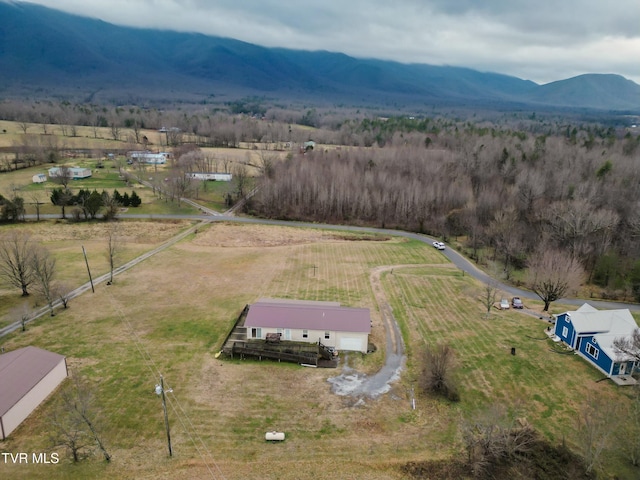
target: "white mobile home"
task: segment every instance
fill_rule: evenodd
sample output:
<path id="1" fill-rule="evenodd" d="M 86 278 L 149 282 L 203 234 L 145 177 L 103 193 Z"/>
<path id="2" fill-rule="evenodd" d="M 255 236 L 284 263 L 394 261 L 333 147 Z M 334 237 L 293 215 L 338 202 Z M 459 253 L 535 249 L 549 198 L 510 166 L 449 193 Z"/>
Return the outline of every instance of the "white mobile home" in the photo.
<path id="1" fill-rule="evenodd" d="M 247 334 L 247 339 L 266 339 L 268 334 L 276 334 L 283 340 L 313 343 L 319 342 L 328 347 L 332 347 L 339 350 L 367 352 L 368 346 L 368 339 L 371 329 L 370 309 L 343 307 L 334 302 L 293 302 L 289 300 L 262 300 L 250 305 L 244 324 Z"/>
<path id="2" fill-rule="evenodd" d="M 48 174 L 50 178 L 54 178 L 59 177 L 62 175 L 67 175 L 74 180 L 88 178 L 92 176 L 92 172 L 89 168 L 71 167 L 53 167 L 48 170 Z M 66 169 L 67 173 L 64 173 Z"/>
<path id="3" fill-rule="evenodd" d="M 228 182 L 232 180 L 232 174 L 228 173 L 210 172 L 207 173 L 203 172 L 193 172 L 191 173 L 186 173 L 186 177 L 198 180 L 215 181 L 224 181 Z"/>
<path id="4" fill-rule="evenodd" d="M 146 164 L 166 164 L 167 159 L 171 158 L 172 154 L 168 152 L 163 152 L 155 153 L 148 151 L 133 151 L 128 153 L 129 158 L 133 161 Z"/>

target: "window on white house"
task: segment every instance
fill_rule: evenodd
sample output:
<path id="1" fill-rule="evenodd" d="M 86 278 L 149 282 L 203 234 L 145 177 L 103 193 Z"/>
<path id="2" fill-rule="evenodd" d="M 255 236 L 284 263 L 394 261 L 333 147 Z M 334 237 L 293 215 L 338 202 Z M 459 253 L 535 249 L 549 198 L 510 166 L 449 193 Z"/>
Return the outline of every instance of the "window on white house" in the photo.
<path id="1" fill-rule="evenodd" d="M 591 344 L 587 344 L 586 349 L 585 347 L 586 352 L 590 355 L 595 359 L 598 359 L 599 351 L 596 347 Z"/>
<path id="2" fill-rule="evenodd" d="M 330 339 L 330 333 L 329 331 L 325 331 L 324 336 L 325 339 Z"/>
<path id="3" fill-rule="evenodd" d="M 562 334 L 563 337 L 566 338 L 568 337 L 568 329 L 567 327 L 563 327 Z"/>
<path id="4" fill-rule="evenodd" d="M 306 330 L 303 330 L 302 335 L 303 338 L 308 338 L 308 330 L 304 329 Z"/>
<path id="5" fill-rule="evenodd" d="M 252 338 L 262 338 L 262 334 L 261 329 L 260 327 L 256 328 L 252 328 L 251 331 Z"/>

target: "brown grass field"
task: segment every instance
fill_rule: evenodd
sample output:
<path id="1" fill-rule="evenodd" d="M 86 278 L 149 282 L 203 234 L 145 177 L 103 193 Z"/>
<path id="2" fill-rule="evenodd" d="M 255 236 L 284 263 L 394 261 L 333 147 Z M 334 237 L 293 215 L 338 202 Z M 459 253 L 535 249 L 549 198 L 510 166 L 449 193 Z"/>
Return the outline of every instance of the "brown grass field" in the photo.
<path id="1" fill-rule="evenodd" d="M 85 375 L 93 386 L 101 430 L 113 460 L 107 465 L 96 455 L 74 466 L 61 450 L 62 461 L 56 465 L 0 465 L 0 477 L 16 479 L 110 478 L 321 479 L 406 479 L 399 467 L 410 461 L 463 458 L 459 422 L 496 402 L 509 406 L 520 405 L 519 413 L 554 443 L 576 444 L 574 414 L 589 391 L 624 406 L 628 401 L 626 392 L 607 382 L 595 383 L 601 376 L 577 357 L 549 353 L 550 341 L 541 339 L 546 323 L 516 311 L 496 312 L 486 319 L 479 297 L 483 286 L 451 267 L 440 253 L 427 245 L 398 238 L 383 238 L 310 229 L 216 223 L 117 277 L 115 283 L 73 300 L 69 309 L 28 326 L 28 330 L 0 339 L 5 351 L 31 344 L 66 355 L 71 369 Z M 341 370 L 311 369 L 284 363 L 232 360 L 214 357 L 243 306 L 263 297 L 340 301 L 344 305 L 370 308 L 374 325 L 372 340 L 378 347 L 376 354 L 343 356 L 350 366 L 364 372 L 374 372 L 383 362 L 384 334 L 370 282 L 371 269 L 387 265 L 403 266 L 382 274 L 382 284 L 401 325 L 409 355 L 406 370 L 390 392 L 377 399 L 341 397 L 332 394 L 327 380 Z M 60 276 L 77 285 L 86 282 L 77 250 L 82 243 L 88 248 L 96 270 L 105 272 L 103 225 L 31 224 L 26 227 L 59 257 Z M 410 409 L 410 392 L 421 369 L 415 358 L 424 344 L 446 340 L 454 345 L 460 365 L 461 403 L 452 404 L 417 393 L 417 409 Z M 55 393 L 0 446 L 3 453 L 48 451 L 51 415 L 56 399 Z M 126 240 L 122 261 L 158 244 L 188 223 L 121 222 Z M 168 458 L 161 403 L 153 391 L 161 373 L 174 392 L 168 395 L 174 458 Z M 624 478 L 635 478 L 618 451 L 607 452 L 605 470 Z M 264 433 L 273 430 L 286 432 L 286 442 L 266 444 Z M 17 291 L 0 291 L 1 304 L 22 302 Z M 510 356 L 510 347 L 517 346 L 518 356 Z M 7 312 L 0 311 L 0 317 L 5 324 Z"/>

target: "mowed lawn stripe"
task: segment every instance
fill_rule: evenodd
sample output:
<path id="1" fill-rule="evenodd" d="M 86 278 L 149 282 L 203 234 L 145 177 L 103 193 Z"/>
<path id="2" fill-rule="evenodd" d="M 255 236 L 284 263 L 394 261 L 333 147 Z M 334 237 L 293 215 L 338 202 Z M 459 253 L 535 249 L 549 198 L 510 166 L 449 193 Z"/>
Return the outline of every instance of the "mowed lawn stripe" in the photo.
<path id="1" fill-rule="evenodd" d="M 416 269 L 406 268 L 384 278 L 397 318 L 407 323 L 413 350 L 415 368 L 419 368 L 418 353 L 425 343 L 432 344 L 443 342 L 451 344 L 456 352 L 459 363 L 463 410 L 469 412 L 476 411 L 498 401 L 507 405 L 523 405 L 523 415 L 550 438 L 560 438 L 575 427 L 575 411 L 581 399 L 575 397 L 576 389 L 585 391 L 598 390 L 604 395 L 616 394 L 615 387 L 606 383 L 595 383 L 601 376 L 577 357 L 557 355 L 549 351 L 552 341 L 542 340 L 547 324 L 534 317 L 515 311 L 504 312 L 492 311 L 488 319 L 480 297 L 483 286 L 468 277 L 455 276 L 415 275 Z M 516 355 L 511 355 L 511 347 L 516 349 Z M 570 389 L 566 389 L 569 382 L 574 386 Z"/>

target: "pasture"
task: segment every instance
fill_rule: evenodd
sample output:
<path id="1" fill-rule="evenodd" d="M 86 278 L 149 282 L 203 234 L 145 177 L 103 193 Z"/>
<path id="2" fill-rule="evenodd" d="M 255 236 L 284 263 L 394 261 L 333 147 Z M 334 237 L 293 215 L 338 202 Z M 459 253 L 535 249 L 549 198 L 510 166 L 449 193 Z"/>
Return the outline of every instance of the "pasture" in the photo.
<path id="1" fill-rule="evenodd" d="M 73 466 L 66 457 L 57 465 L 1 465 L 2 472 L 13 478 L 101 478 L 331 479 L 336 478 L 405 479 L 399 467 L 410 461 L 446 459 L 463 455 L 459 425 L 463 419 L 496 403 L 513 406 L 552 442 L 574 444 L 575 411 L 589 391 L 623 405 L 628 400 L 624 391 L 607 382 L 595 383 L 601 376 L 576 357 L 549 353 L 550 341 L 541 340 L 546 323 L 516 311 L 494 312 L 487 319 L 480 299 L 482 286 L 450 265 L 444 256 L 431 246 L 401 238 L 297 228 L 215 223 L 117 277 L 113 286 L 103 286 L 72 301 L 69 309 L 0 340 L 6 351 L 31 344 L 66 355 L 70 368 L 87 376 L 93 385 L 103 436 L 113 460 L 107 465 L 97 456 Z M 385 336 L 370 280 L 371 269 L 382 266 L 394 266 L 382 275 L 382 285 L 400 323 L 409 354 L 406 369 L 390 392 L 377 399 L 341 397 L 332 393 L 327 379 L 341 370 L 310 369 L 289 364 L 215 358 L 224 339 L 244 305 L 264 297 L 338 301 L 347 306 L 371 308 L 373 324 L 372 340 L 379 349 L 372 355 L 346 354 L 342 361 L 361 372 L 374 372 L 383 362 Z M 416 410 L 411 410 L 410 393 L 421 368 L 416 359 L 422 346 L 440 341 L 450 342 L 461 365 L 461 403 L 453 404 L 417 393 Z M 26 226 L 54 252 L 63 268 L 61 275 L 78 285 L 85 282 L 80 260 L 73 254 L 84 241 L 95 253 L 101 249 L 101 232 L 81 230 L 87 225 L 30 225 Z M 53 403 L 51 398 L 1 445 L 3 452 L 46 451 Z M 124 257 L 131 258 L 187 225 L 179 222 L 158 233 L 138 226 L 128 236 Z M 174 392 L 168 395 L 174 458 L 167 455 L 161 403 L 153 391 L 161 373 Z M 611 452 L 607 459 L 607 471 L 629 478 L 619 453 Z M 267 445 L 263 433 L 272 430 L 287 432 L 286 442 Z M 2 291 L 2 303 L 15 300 L 19 292 Z M 510 355 L 510 347 L 517 347 L 517 356 Z M 94 268 L 105 271 L 105 262 Z"/>
<path id="2" fill-rule="evenodd" d="M 118 154 L 113 158 L 106 158 L 106 153 L 112 151 L 140 150 L 144 147 L 133 142 L 132 131 L 122 128 L 120 140 L 114 140 L 110 128 L 76 126 L 76 136 L 64 136 L 61 125 L 25 124 L 27 132 L 16 122 L 0 121 L 0 170 L 5 170 L 0 177 L 0 195 L 10 198 L 14 193 L 25 198 L 26 214 L 36 214 L 35 203 L 42 203 L 40 213 L 47 214 L 60 213 L 60 208 L 53 206 L 50 201 L 51 190 L 60 186 L 53 181 L 37 184 L 32 183 L 33 175 L 46 172 L 51 167 L 62 164 L 92 169 L 92 177 L 73 181 L 68 185 L 73 192 L 83 189 L 112 191 L 117 188 L 121 194 L 135 192 L 142 198 L 142 205 L 128 213 L 147 214 L 196 214 L 197 210 L 187 205 L 161 198 L 151 189 L 140 184 L 127 182 L 119 173 L 120 167 L 142 180 L 162 186 L 172 174 L 170 165 L 127 165 L 124 156 Z M 202 153 L 209 161 L 212 170 L 232 173 L 241 165 L 245 167 L 249 177 L 245 189 L 249 192 L 253 187 L 264 155 L 268 156 L 271 161 L 282 161 L 290 151 L 273 151 L 274 144 L 241 142 L 240 148 L 201 148 Z M 102 158 L 91 158 L 80 156 L 72 158 L 60 158 L 57 163 L 49 163 L 13 171 L 12 162 L 16 155 L 10 151 L 26 146 L 51 146 L 61 152 L 74 149 L 89 150 L 103 154 Z M 228 194 L 235 194 L 235 182 L 209 182 L 193 181 L 188 195 L 206 207 L 224 212 L 229 207 L 225 202 Z M 148 148 L 154 150 L 166 150 L 166 140 L 163 134 L 155 130 L 142 129 L 140 133 L 149 139 Z"/>

